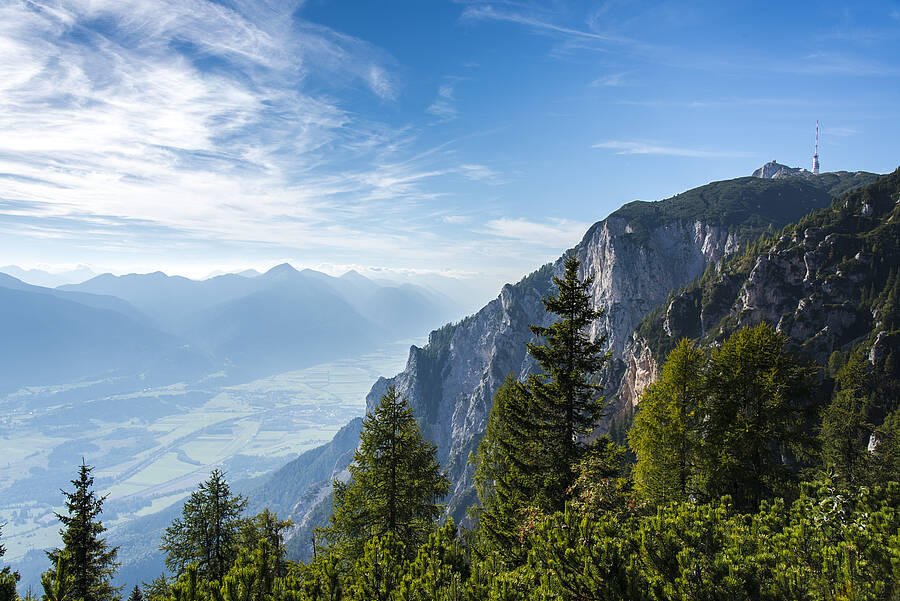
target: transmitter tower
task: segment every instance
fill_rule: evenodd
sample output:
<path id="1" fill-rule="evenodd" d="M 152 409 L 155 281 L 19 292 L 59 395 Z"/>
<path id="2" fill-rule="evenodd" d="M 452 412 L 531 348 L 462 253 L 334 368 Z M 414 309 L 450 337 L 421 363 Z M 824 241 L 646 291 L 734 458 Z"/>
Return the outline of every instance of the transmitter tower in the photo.
<path id="1" fill-rule="evenodd" d="M 819 123 L 817 119 L 816 125 L 815 146 L 813 160 L 812 173 L 817 174 L 820 172 L 819 158 L 818 151 L 818 141 Z"/>

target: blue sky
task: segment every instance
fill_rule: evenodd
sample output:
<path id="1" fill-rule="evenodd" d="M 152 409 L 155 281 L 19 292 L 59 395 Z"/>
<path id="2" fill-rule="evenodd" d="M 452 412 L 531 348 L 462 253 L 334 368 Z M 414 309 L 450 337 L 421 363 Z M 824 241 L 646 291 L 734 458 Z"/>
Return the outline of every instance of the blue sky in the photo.
<path id="1" fill-rule="evenodd" d="M 900 2 L 573 2 L 394 0 L 280 2 L 275 0 L 7 0 L 0 4 L 0 264 L 60 268 L 81 263 L 117 272 L 162 270 L 196 277 L 215 270 L 270 266 L 281 261 L 328 270 L 379 268 L 405 273 L 438 273 L 477 278 L 490 287 L 518 278 L 577 242 L 589 225 L 631 199 L 657 200 L 712 180 L 743 176 L 768 160 L 810 167 L 815 120 L 821 120 L 820 156 L 823 170 L 892 171 L 898 164 L 900 77 Z"/>

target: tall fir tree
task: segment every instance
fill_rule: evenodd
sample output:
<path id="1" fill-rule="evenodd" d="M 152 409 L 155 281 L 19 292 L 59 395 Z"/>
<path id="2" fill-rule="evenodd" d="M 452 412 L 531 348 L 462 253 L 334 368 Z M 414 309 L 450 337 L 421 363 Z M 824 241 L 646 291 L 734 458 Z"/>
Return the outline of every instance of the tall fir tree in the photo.
<path id="1" fill-rule="evenodd" d="M 435 527 L 434 521 L 441 513 L 440 499 L 449 491 L 450 484 L 435 457 L 436 446 L 424 439 L 407 401 L 391 386 L 382 397 L 380 403 L 364 420 L 359 446 L 349 467 L 350 482 L 335 481 L 333 513 L 330 526 L 324 531 L 336 550 L 346 553 L 351 560 L 361 557 L 367 540 L 390 534 L 402 541 L 413 551 Z"/>
<path id="2" fill-rule="evenodd" d="M 70 598 L 86 601 L 106 601 L 118 598 L 118 590 L 110 583 L 117 567 L 117 548 L 108 546 L 102 535 L 106 530 L 99 518 L 105 497 L 98 497 L 93 490 L 92 466 L 87 466 L 82 460 L 77 479 L 71 481 L 75 491 L 61 491 L 64 495 L 67 514 L 55 514 L 63 526 L 60 531 L 63 547 L 47 553 L 52 565 L 48 577 L 59 582 L 66 580 L 55 573 L 61 563 L 65 564 L 72 580 Z"/>
<path id="3" fill-rule="evenodd" d="M 702 407 L 706 394 L 705 375 L 706 359 L 704 354 L 691 340 L 683 339 L 669 354 L 663 366 L 660 378 L 649 386 L 642 394 L 632 426 L 628 434 L 628 441 L 637 458 L 634 470 L 635 491 L 646 501 L 655 504 L 686 500 L 695 495 L 700 466 L 699 457 L 702 429 Z"/>
<path id="4" fill-rule="evenodd" d="M 595 377 L 610 356 L 603 351 L 606 335 L 592 339 L 588 330 L 591 324 L 604 314 L 592 307 L 590 289 L 594 277 L 579 280 L 579 262 L 573 253 L 565 260 L 563 277 L 553 277 L 558 292 L 543 299 L 545 310 L 559 318 L 548 327 L 532 325 L 530 330 L 544 342 L 527 344 L 528 351 L 541 367 L 542 372 L 529 376 L 527 384 L 536 412 L 535 419 L 540 428 L 543 449 L 538 458 L 542 463 L 545 480 L 544 491 L 549 509 L 561 509 L 565 501 L 565 492 L 575 479 L 575 468 L 586 446 L 586 438 L 596 426 L 602 410 L 603 399 L 597 396 L 599 386 L 593 382 Z"/>
<path id="5" fill-rule="evenodd" d="M 241 516 L 247 501 L 242 495 L 233 495 L 222 471 L 214 469 L 208 480 L 200 484 L 183 506 L 182 517 L 175 520 L 165 531 L 160 549 L 166 553 L 166 566 L 180 576 L 190 564 L 196 564 L 200 577 L 207 580 L 220 581 L 230 568 L 237 556 L 240 543 L 240 534 L 244 521 Z"/>

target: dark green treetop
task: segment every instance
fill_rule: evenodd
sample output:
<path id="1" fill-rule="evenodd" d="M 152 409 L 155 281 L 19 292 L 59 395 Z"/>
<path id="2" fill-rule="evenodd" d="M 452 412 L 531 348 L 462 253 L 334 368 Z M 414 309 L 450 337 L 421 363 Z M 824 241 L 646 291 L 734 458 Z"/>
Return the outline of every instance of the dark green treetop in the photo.
<path id="1" fill-rule="evenodd" d="M 65 498 L 67 514 L 56 514 L 63 526 L 60 531 L 63 547 L 47 553 L 52 565 L 49 575 L 51 579 L 61 580 L 56 572 L 61 561 L 67 565 L 67 570 L 72 579 L 71 597 L 85 601 L 105 601 L 118 598 L 118 589 L 112 586 L 111 580 L 117 567 L 117 547 L 110 548 L 101 536 L 106 529 L 99 519 L 105 497 L 97 497 L 92 488 L 94 479 L 90 472 L 94 469 L 82 461 L 77 479 L 71 481 L 75 491 L 61 491 Z"/>
<path id="2" fill-rule="evenodd" d="M 19 573 L 11 570 L 9 566 L 5 566 L 0 571 L 0 601 L 15 601 L 17 597 L 16 590 L 16 585 L 20 578 Z M 5 547 L 0 543 L 0 558 L 5 554 Z M 2 537 L 2 527 L 6 524 L 0 524 L 0 537 Z"/>
<path id="3" fill-rule="evenodd" d="M 128 601 L 144 601 L 143 593 L 138 585 L 135 585 L 132 590 L 128 598 Z"/>

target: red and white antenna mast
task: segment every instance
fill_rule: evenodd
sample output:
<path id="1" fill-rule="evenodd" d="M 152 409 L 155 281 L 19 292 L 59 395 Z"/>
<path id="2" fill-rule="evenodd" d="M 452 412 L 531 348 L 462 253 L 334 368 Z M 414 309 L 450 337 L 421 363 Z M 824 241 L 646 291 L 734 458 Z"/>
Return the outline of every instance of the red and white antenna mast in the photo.
<path id="1" fill-rule="evenodd" d="M 817 119 L 816 125 L 815 148 L 813 160 L 812 172 L 817 175 L 820 171 L 818 151 L 818 139 L 819 123 Z"/>

